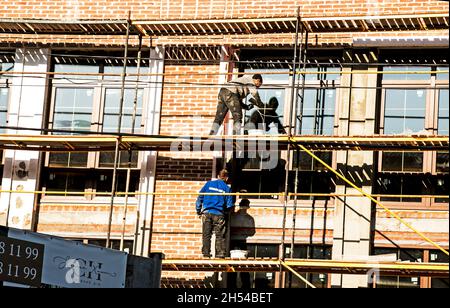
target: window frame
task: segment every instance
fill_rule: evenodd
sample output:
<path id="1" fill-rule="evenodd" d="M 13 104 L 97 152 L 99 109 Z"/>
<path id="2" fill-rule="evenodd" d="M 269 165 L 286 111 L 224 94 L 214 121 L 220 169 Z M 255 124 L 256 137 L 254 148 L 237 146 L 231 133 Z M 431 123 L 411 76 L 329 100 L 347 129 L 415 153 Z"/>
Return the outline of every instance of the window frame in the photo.
<path id="1" fill-rule="evenodd" d="M 386 96 L 386 91 L 392 89 L 404 90 L 415 89 L 419 90 L 422 89 L 425 91 L 425 114 L 423 134 L 432 136 L 437 135 L 439 107 L 439 97 L 438 92 L 442 89 L 448 89 L 449 81 L 437 78 L 437 68 L 430 65 L 430 78 L 421 80 L 381 80 L 380 113 L 379 133 L 385 136 L 385 118 Z M 446 173 L 437 172 L 436 167 L 437 151 L 422 151 L 423 159 L 421 171 L 383 171 L 383 150 L 377 153 L 378 159 L 377 169 L 378 177 L 383 174 L 390 175 L 424 175 L 429 174 L 433 176 Z M 435 198 L 420 198 L 421 202 L 389 201 L 381 201 L 386 205 L 394 209 L 403 209 L 407 208 L 424 209 L 449 209 L 445 202 L 435 202 Z M 411 151 L 402 151 L 402 153 Z M 382 200 L 379 196 L 377 199 Z"/>
<path id="2" fill-rule="evenodd" d="M 339 116 L 341 92 L 340 86 L 342 78 L 342 67 L 337 67 L 338 71 L 325 72 L 318 70 L 317 75 L 338 75 L 338 79 L 319 79 L 319 76 L 313 80 L 305 80 L 305 90 L 321 90 L 325 84 L 324 90 L 335 90 L 333 125 L 332 131 L 335 136 L 338 132 Z M 293 123 L 297 126 L 297 115 L 291 112 L 290 98 L 293 90 L 291 84 L 293 78 L 289 70 L 273 69 L 274 73 L 278 71 L 282 74 L 286 74 L 288 77 L 286 81 L 271 82 L 269 86 L 263 84 L 259 90 L 271 89 L 271 86 L 283 86 L 284 94 L 285 97 L 283 115 L 282 114 L 283 121 L 282 123 L 285 127 L 289 125 L 290 116 L 291 114 Z M 307 199 L 296 198 L 297 206 L 304 208 L 309 208 L 313 199 L 316 207 L 330 208 L 334 206 L 335 202 L 334 198 L 329 198 L 328 200 L 318 199 L 311 197 Z M 270 205 L 276 207 L 284 207 L 283 199 L 277 198 L 272 199 L 251 199 L 252 203 L 257 203 L 257 205 Z M 280 150 L 279 159 L 286 161 L 289 165 L 289 173 L 295 172 L 294 161 L 295 155 L 290 155 L 290 162 L 287 161 L 287 150 Z M 337 167 L 337 151 L 331 151 L 331 165 L 335 170 Z M 257 73 L 261 71 L 266 72 L 271 69 L 258 69 L 256 70 L 245 70 L 243 74 Z M 306 170 L 298 172 L 316 172 L 331 173 L 326 170 Z M 243 169 L 242 172 L 254 172 L 261 171 L 261 169 Z M 294 200 L 290 199 L 288 203 L 293 204 Z M 307 74 L 306 77 L 313 74 Z M 227 156 L 227 162 L 230 157 Z M 292 150 L 294 154 L 296 150 Z"/>
<path id="3" fill-rule="evenodd" d="M 94 77 L 90 76 L 84 79 L 77 77 L 77 84 L 65 79 L 56 79 L 52 81 L 50 92 L 49 107 L 49 116 L 47 125 L 50 129 L 54 129 L 54 124 L 57 89 L 84 88 L 89 88 L 93 90 L 91 121 L 90 130 L 93 132 L 103 133 L 103 125 L 106 94 L 108 89 L 121 89 L 121 84 L 116 81 L 121 77 L 104 76 L 102 73 L 107 65 L 99 62 L 96 66 L 100 75 Z M 57 172 L 72 169 L 80 170 L 93 169 L 97 172 L 113 170 L 113 167 L 104 166 L 100 166 L 100 151 L 88 152 L 86 166 L 71 166 L 63 167 L 50 165 L 50 152 L 46 152 L 44 163 L 44 167 L 47 172 Z M 74 200 L 84 201 L 88 200 L 99 201 L 110 199 L 110 196 L 104 195 L 95 195 L 96 191 L 95 178 L 87 180 L 84 191 L 80 191 L 80 195 L 69 195 L 63 198 Z M 138 91 L 142 91 L 141 121 L 138 130 L 145 131 L 147 109 L 150 96 L 150 87 L 146 84 L 139 84 L 137 87 Z M 133 90 L 133 95 L 136 88 L 136 77 L 132 77 L 124 82 L 124 89 Z M 143 152 L 138 152 L 138 158 L 135 166 L 131 167 L 131 172 L 140 172 L 142 161 L 144 157 Z M 46 202 L 61 201 L 61 196 L 57 195 L 48 195 L 42 194 L 42 202 Z M 126 170 L 129 168 L 118 165 L 117 170 Z M 115 198 L 120 202 L 125 199 L 125 196 L 120 196 Z M 150 66 L 143 66 L 141 70 L 150 70 Z M 130 195 L 130 199 L 137 199 L 136 195 Z M 149 79 L 144 76 L 140 81 Z M 41 190 L 46 191 L 45 185 Z M 59 72 L 55 72 L 56 77 Z M 88 182 L 92 182 L 88 186 Z"/>

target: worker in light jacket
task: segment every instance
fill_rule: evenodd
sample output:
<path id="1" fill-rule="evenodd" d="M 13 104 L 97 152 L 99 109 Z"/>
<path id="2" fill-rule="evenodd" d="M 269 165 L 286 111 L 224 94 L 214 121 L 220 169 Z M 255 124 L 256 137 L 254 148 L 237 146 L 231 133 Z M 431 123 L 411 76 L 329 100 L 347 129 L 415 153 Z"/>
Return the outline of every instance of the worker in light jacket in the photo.
<path id="1" fill-rule="evenodd" d="M 203 256 L 208 258 L 211 257 L 211 237 L 214 232 L 216 235 L 216 242 L 215 246 L 217 258 L 224 258 L 226 253 L 225 241 L 227 217 L 229 212 L 233 208 L 235 200 L 234 196 L 228 195 L 221 195 L 227 193 L 231 193 L 231 189 L 226 183 L 228 180 L 228 171 L 224 169 L 218 173 L 218 179 L 209 181 L 206 183 L 200 191 L 200 193 L 210 193 L 215 195 L 199 195 L 196 202 L 196 212 L 202 219 L 202 252 Z"/>
<path id="2" fill-rule="evenodd" d="M 240 135 L 243 115 L 242 109 L 251 110 L 255 104 L 259 107 L 263 107 L 263 103 L 262 103 L 257 90 L 263 83 L 262 77 L 259 73 L 252 76 L 245 76 L 231 80 L 220 89 L 218 96 L 218 103 L 215 118 L 209 134 L 214 136 L 218 131 L 223 122 L 228 110 L 230 110 L 234 123 L 233 126 L 233 135 Z M 254 97 L 250 99 L 250 104 L 244 104 L 242 101 L 250 94 Z"/>

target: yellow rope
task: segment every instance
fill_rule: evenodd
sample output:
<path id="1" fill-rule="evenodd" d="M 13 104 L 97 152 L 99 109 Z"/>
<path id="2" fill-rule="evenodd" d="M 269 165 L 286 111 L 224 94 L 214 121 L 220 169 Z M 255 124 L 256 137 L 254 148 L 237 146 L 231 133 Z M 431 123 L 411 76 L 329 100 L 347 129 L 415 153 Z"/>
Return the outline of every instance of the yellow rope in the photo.
<path id="1" fill-rule="evenodd" d="M 249 196 L 284 196 L 284 193 L 277 192 L 259 193 L 211 193 L 189 192 L 116 192 L 115 196 L 136 196 L 143 195 L 166 196 L 187 196 L 210 195 L 235 196 L 240 196 L 244 197 Z M 54 191 L 31 191 L 9 190 L 0 190 L 0 193 L 12 193 L 35 194 L 58 195 L 87 195 L 110 196 L 112 192 L 101 192 L 85 191 L 76 192 Z M 449 198 L 449 195 L 407 195 L 385 194 L 372 194 L 372 197 L 387 198 L 398 198 L 409 199 L 424 198 L 428 199 L 433 198 Z M 339 197 L 357 197 L 362 195 L 360 194 L 330 193 L 289 193 L 288 196 L 313 197 L 330 197 L 334 198 Z"/>
<path id="2" fill-rule="evenodd" d="M 421 237 L 428 242 L 443 252 L 447 255 L 449 255 L 449 252 L 436 243 L 419 231 L 417 230 L 399 216 L 393 212 L 374 198 L 369 194 L 365 192 L 338 172 L 331 167 L 326 163 L 303 146 L 303 145 L 298 144 L 298 146 L 312 157 L 318 161 L 328 169 L 334 173 L 348 184 L 357 190 L 362 194 L 371 200 L 384 209 L 390 214 Z"/>

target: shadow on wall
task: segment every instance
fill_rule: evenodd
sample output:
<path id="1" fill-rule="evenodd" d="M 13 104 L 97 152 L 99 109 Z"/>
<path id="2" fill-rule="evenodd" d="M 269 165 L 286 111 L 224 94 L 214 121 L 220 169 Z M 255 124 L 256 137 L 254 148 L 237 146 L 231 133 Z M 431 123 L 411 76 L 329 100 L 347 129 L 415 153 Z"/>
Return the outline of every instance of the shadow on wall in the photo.
<path id="1" fill-rule="evenodd" d="M 211 178 L 211 172 L 213 167 L 213 163 L 212 159 L 193 159 L 189 158 L 185 159 L 179 158 L 175 158 L 163 156 L 158 156 L 157 163 L 156 180 L 161 181 L 204 181 Z"/>
<path id="2" fill-rule="evenodd" d="M 372 186 L 373 182 L 374 172 L 374 166 L 372 165 L 363 164 L 362 166 L 353 166 L 342 164 L 337 164 L 337 171 L 340 173 L 350 181 L 359 187 L 364 186 Z M 337 179 L 337 185 L 345 185 L 344 181 L 338 178 Z"/>
<path id="3" fill-rule="evenodd" d="M 230 240 L 230 246 L 231 250 L 239 250 L 250 251 L 247 243 L 249 237 L 251 237 L 256 233 L 255 226 L 255 220 L 248 212 L 250 205 L 250 200 L 246 198 L 242 198 L 240 202 L 238 211 L 232 213 L 231 220 L 231 234 L 236 234 L 239 240 Z M 228 273 L 227 287 L 234 288 L 251 288 L 251 280 L 249 272 L 240 272 L 238 273 Z M 235 227 L 235 232 L 233 232 L 233 224 Z M 242 190 L 240 191 L 244 193 L 248 191 Z"/>

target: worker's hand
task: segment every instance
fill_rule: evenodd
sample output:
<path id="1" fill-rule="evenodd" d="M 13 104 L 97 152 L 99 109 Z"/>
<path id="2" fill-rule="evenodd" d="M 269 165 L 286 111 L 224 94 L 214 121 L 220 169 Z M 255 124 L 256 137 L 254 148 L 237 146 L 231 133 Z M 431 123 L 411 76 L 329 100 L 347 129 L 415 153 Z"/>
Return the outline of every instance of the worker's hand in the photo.
<path id="1" fill-rule="evenodd" d="M 203 216 L 202 215 L 201 211 L 197 211 L 198 218 L 199 217 Z"/>

